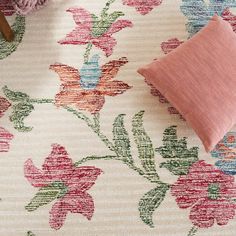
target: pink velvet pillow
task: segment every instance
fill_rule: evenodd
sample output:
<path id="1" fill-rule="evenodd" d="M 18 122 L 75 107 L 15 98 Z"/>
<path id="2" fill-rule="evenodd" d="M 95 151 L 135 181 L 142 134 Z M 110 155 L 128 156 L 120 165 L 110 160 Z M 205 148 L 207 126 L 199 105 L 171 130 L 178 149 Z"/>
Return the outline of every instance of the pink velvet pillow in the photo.
<path id="1" fill-rule="evenodd" d="M 236 122 L 236 35 L 229 24 L 220 17 L 215 15 L 205 27 L 193 37 L 163 58 L 139 69 L 138 72 L 145 77 L 147 81 L 157 88 L 182 115 L 199 136 L 202 141 L 207 152 L 211 151 L 214 147 L 232 127 Z"/>

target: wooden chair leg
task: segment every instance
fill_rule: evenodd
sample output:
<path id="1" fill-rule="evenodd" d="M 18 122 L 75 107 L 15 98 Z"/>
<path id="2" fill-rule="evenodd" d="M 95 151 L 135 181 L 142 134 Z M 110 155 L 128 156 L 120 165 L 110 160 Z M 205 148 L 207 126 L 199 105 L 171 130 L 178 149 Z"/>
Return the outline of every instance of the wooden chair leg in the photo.
<path id="1" fill-rule="evenodd" d="M 4 15 L 0 10 L 0 31 L 5 39 L 5 40 L 9 42 L 13 41 L 14 37 L 14 34 Z"/>

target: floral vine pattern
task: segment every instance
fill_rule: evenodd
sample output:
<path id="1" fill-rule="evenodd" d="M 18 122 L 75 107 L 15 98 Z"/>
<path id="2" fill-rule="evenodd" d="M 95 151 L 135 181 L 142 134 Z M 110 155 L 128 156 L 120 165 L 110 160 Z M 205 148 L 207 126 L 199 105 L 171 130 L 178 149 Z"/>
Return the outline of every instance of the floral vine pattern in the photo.
<path id="1" fill-rule="evenodd" d="M 101 131 L 99 117 L 96 113 L 92 120 L 82 113 L 70 107 L 64 107 L 70 112 L 78 118 L 86 122 L 91 129 L 115 155 L 98 156 L 97 155 L 85 157 L 73 164 L 64 147 L 58 144 L 53 144 L 51 154 L 46 158 L 41 170 L 35 167 L 31 159 L 25 161 L 25 176 L 31 184 L 40 190 L 25 208 L 31 212 L 46 204 L 56 200 L 50 212 L 50 224 L 52 228 L 57 229 L 61 228 L 66 218 L 67 212 L 79 213 L 90 219 L 94 211 L 94 205 L 91 196 L 86 192 L 95 182 L 96 178 L 100 175 L 102 171 L 96 167 L 80 166 L 83 164 L 95 160 L 110 160 L 119 161 L 128 166 L 129 168 L 149 181 L 154 185 L 153 189 L 144 194 L 139 203 L 139 207 L 140 217 L 145 224 L 154 227 L 152 216 L 154 212 L 165 198 L 166 193 L 170 189 L 180 208 L 187 208 L 191 206 L 190 219 L 194 225 L 190 232 L 193 236 L 199 228 L 204 228 L 211 227 L 214 223 L 214 218 L 217 224 L 222 225 L 227 224 L 234 216 L 235 199 L 236 189 L 234 185 L 234 179 L 221 171 L 208 164 L 203 161 L 198 160 L 198 147 L 187 148 L 187 142 L 186 138 L 177 139 L 176 127 L 172 126 L 166 129 L 163 136 L 163 146 L 154 149 L 152 142 L 143 125 L 143 112 L 136 113 L 132 120 L 132 134 L 135 141 L 142 168 L 138 166 L 131 153 L 130 138 L 124 124 L 124 114 L 118 115 L 113 124 L 113 140 L 109 140 Z M 180 176 L 175 184 L 171 185 L 162 181 L 156 170 L 155 152 L 162 156 L 163 160 L 160 164 L 160 168 L 165 168 L 175 175 Z M 30 99 L 40 104 L 44 104 L 40 100 Z M 204 195 L 194 191 L 195 188 L 205 194 Z M 226 207 L 229 211 L 226 217 L 224 214 Z M 19 96 L 18 92 L 11 92 L 15 96 Z M 26 97 L 25 93 L 20 93 L 21 97 Z M 201 182 L 207 178 L 209 182 Z M 205 209 L 204 214 L 199 209 Z M 191 185 L 187 182 L 196 183 Z M 216 208 L 222 209 L 218 212 Z M 82 176 L 87 176 L 84 180 Z"/>
<path id="2" fill-rule="evenodd" d="M 139 202 L 139 207 L 140 217 L 143 222 L 151 227 L 154 227 L 153 214 L 157 209 L 165 198 L 167 191 L 170 190 L 180 208 L 184 209 L 191 207 L 189 218 L 195 226 L 190 230 L 189 235 L 194 235 L 198 228 L 207 228 L 212 226 L 215 222 L 220 225 L 226 225 L 229 220 L 234 218 L 236 206 L 236 188 L 233 177 L 198 159 L 198 147 L 188 148 L 186 138 L 178 139 L 177 135 L 176 126 L 171 126 L 165 130 L 163 136 L 163 145 L 154 149 L 152 142 L 143 125 L 143 111 L 135 114 L 132 120 L 132 133 L 138 152 L 138 156 L 142 167 L 140 168 L 132 156 L 130 138 L 124 124 L 124 119 L 125 115 L 121 114 L 116 117 L 113 124 L 113 140 L 109 140 L 103 133 L 100 128 L 99 114 L 94 114 L 92 120 L 84 114 L 70 107 L 64 107 L 66 110 L 85 122 L 91 129 L 115 155 L 98 156 L 94 155 L 85 157 L 78 161 L 73 163 L 64 147 L 58 144 L 53 144 L 51 154 L 46 158 L 41 170 L 34 165 L 31 159 L 26 160 L 24 168 L 25 176 L 33 187 L 38 188 L 38 192 L 26 207 L 29 212 L 35 211 L 40 207 L 55 201 L 50 212 L 50 224 L 52 228 L 57 229 L 61 228 L 66 218 L 68 212 L 81 214 L 91 220 L 94 210 L 94 204 L 92 198 L 86 191 L 90 189 L 101 172 L 103 171 L 95 167 L 81 165 L 94 160 L 99 160 L 103 161 L 108 160 L 120 161 L 141 176 L 154 185 L 152 189 L 143 195 Z M 159 165 L 159 167 L 168 169 L 172 174 L 179 176 L 177 182 L 172 185 L 166 183 L 161 180 L 156 170 L 155 153 L 158 153 L 164 159 Z M 44 104 L 38 99 L 31 99 L 40 104 Z M 232 141 L 235 140 L 231 137 L 227 139 Z M 16 96 L 18 92 L 12 92 Z M 227 209 L 228 214 L 224 215 Z"/>
<path id="3" fill-rule="evenodd" d="M 132 156 L 131 151 L 131 144 L 128 131 L 125 127 L 124 120 L 125 115 L 121 114 L 116 117 L 113 124 L 113 139 L 109 140 L 100 128 L 99 113 L 91 114 L 92 118 L 69 106 L 61 106 L 79 119 L 84 121 L 101 140 L 114 155 L 97 156 L 95 155 L 85 157 L 73 164 L 67 152 L 64 147 L 58 144 L 53 144 L 51 154 L 46 158 L 41 170 L 34 165 L 31 159 L 26 160 L 24 168 L 25 176 L 31 184 L 40 190 L 25 208 L 30 212 L 34 211 L 40 207 L 56 200 L 50 212 L 50 224 L 52 228 L 57 229 L 61 228 L 66 218 L 67 212 L 79 213 L 91 220 L 94 209 L 93 202 L 91 198 L 86 192 L 94 183 L 97 177 L 102 171 L 94 167 L 85 167 L 80 165 L 95 160 L 109 160 L 120 161 L 141 176 L 154 185 L 154 188 L 144 194 L 139 203 L 139 207 L 140 217 L 145 224 L 154 227 L 152 216 L 155 210 L 159 207 L 171 185 L 163 182 L 157 172 L 155 160 L 155 153 L 159 153 L 163 158 L 163 162 L 159 164 L 161 168 L 165 168 L 175 175 L 186 175 L 191 165 L 198 160 L 198 148 L 195 147 L 188 149 L 186 138 L 178 139 L 176 133 L 176 127 L 173 126 L 165 130 L 163 140 L 163 146 L 159 147 L 155 149 L 151 140 L 144 127 L 143 120 L 144 111 L 142 111 L 134 115 L 132 122 L 132 135 L 134 139 L 138 153 L 139 160 L 142 166 L 141 169 Z M 6 96 L 15 102 L 21 103 L 23 101 L 29 105 L 32 103 L 42 104 L 47 103 L 57 104 L 51 99 L 34 99 L 22 92 L 15 92 L 4 86 L 3 90 Z M 81 176 L 86 175 L 86 182 Z M 21 120 L 24 128 L 23 120 L 24 116 Z M 32 128 L 23 131 L 30 131 Z M 84 174 L 79 173 L 84 170 Z M 78 207 L 83 205 L 85 208 Z M 16 130 L 19 127 L 15 126 Z M 73 77 L 66 77 L 68 79 Z"/>
<path id="4" fill-rule="evenodd" d="M 107 57 L 111 56 L 117 43 L 114 34 L 128 27 L 133 27 L 133 23 L 125 19 L 118 19 L 126 14 L 120 11 L 109 12 L 111 5 L 117 0 L 108 0 L 100 14 L 96 15 L 80 7 L 69 8 L 67 12 L 71 13 L 76 24 L 75 28 L 63 39 L 58 42 L 65 45 L 85 45 L 84 62 L 79 69 L 60 63 L 51 64 L 49 69 L 57 73 L 61 83 L 59 91 L 54 98 L 33 98 L 24 92 L 11 90 L 6 85 L 2 89 L 4 97 L 0 97 L 0 119 L 9 108 L 10 112 L 9 119 L 15 129 L 20 132 L 30 132 L 33 128 L 26 125 L 25 120 L 35 109 L 35 105 L 50 104 L 61 108 L 85 123 L 97 136 L 107 148 L 109 154 L 101 156 L 94 155 L 82 157 L 75 163 L 70 157 L 64 145 L 53 143 L 51 152 L 45 159 L 41 168 L 36 167 L 32 159 L 26 160 L 24 164 L 24 173 L 26 180 L 38 191 L 24 208 L 32 214 L 39 208 L 52 204 L 49 214 L 49 223 L 52 229 L 58 230 L 63 226 L 69 213 L 82 215 L 91 221 L 95 210 L 95 204 L 93 198 L 88 192 L 95 185 L 103 171 L 95 166 L 86 164 L 96 160 L 120 162 L 152 185 L 151 189 L 143 195 L 137 204 L 141 221 L 151 228 L 155 227 L 154 213 L 165 199 L 168 190 L 180 209 L 190 209 L 189 218 L 193 226 L 188 232 L 188 236 L 195 236 L 199 228 L 208 228 L 216 224 L 221 226 L 225 225 L 235 217 L 236 203 L 236 185 L 233 175 L 235 175 L 235 160 L 236 134 L 232 132 L 228 133 L 212 152 L 212 156 L 218 159 L 216 163 L 217 168 L 198 158 L 198 147 L 188 147 L 187 138 L 177 136 L 177 126 L 170 126 L 164 130 L 161 146 L 155 147 L 145 128 L 143 119 L 144 110 L 134 114 L 131 121 L 132 125 L 131 132 L 126 127 L 125 114 L 119 114 L 115 117 L 111 131 L 112 139 L 109 139 L 101 129 L 100 112 L 104 105 L 106 96 L 115 97 L 131 89 L 130 85 L 120 80 L 115 79 L 121 67 L 129 62 L 125 56 L 100 65 L 100 55 L 90 53 L 93 46 L 102 50 Z M 187 29 L 190 37 L 206 24 L 210 17 L 216 12 L 229 22 L 236 32 L 236 18 L 229 8 L 236 6 L 235 0 L 211 0 L 208 5 L 202 0 L 182 0 L 181 10 L 188 20 Z M 6 58 L 15 50 L 23 38 L 25 27 L 25 17 L 16 16 L 15 22 L 12 27 L 16 34 L 15 42 L 9 44 L 0 39 L 0 59 Z M 161 4 L 163 0 L 122 0 L 123 5 L 135 8 L 138 13 L 145 15 Z M 9 144 L 14 136 L 0 126 L 0 152 L 9 152 Z M 166 183 L 162 180 L 157 171 L 157 167 L 164 168 L 178 178 L 174 184 Z M 183 43 L 175 37 L 161 44 L 163 53 L 167 54 Z M 0 4 L 0 8 L 6 16 L 12 16 L 14 12 L 9 0 L 3 0 Z M 169 104 L 163 95 L 150 84 L 152 94 L 159 97 L 160 102 Z M 171 114 L 179 114 L 173 106 L 169 105 L 168 109 Z M 133 156 L 131 149 L 136 149 L 137 157 Z M 131 147 L 130 137 L 133 138 L 135 147 Z M 27 236 L 34 236 L 34 232 L 28 231 Z M 160 162 L 156 162 L 156 157 L 160 158 Z"/>

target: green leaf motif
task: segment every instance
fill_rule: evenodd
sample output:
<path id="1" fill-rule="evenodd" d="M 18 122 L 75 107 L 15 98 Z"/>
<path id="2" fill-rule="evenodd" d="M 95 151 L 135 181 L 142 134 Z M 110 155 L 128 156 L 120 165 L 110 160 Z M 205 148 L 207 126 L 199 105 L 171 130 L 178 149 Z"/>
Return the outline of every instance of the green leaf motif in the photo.
<path id="1" fill-rule="evenodd" d="M 124 16 L 124 13 L 119 11 L 116 11 L 110 14 L 104 14 L 101 18 L 101 19 L 94 14 L 92 14 L 93 21 L 92 32 L 92 36 L 97 38 L 101 36 L 108 31 L 108 30 L 111 26 L 119 17 Z"/>
<path id="2" fill-rule="evenodd" d="M 111 24 L 115 22 L 118 18 L 125 15 L 123 12 L 119 11 L 116 11 L 114 12 L 109 15 L 108 16 L 107 18 L 109 23 Z"/>
<path id="3" fill-rule="evenodd" d="M 139 207 L 140 217 L 144 223 L 150 226 L 150 227 L 154 227 L 153 220 L 153 214 L 155 210 L 159 207 L 161 203 L 164 199 L 167 192 L 169 188 L 169 185 L 164 183 L 161 183 L 161 185 L 151 190 L 144 195 L 141 199 L 139 203 Z"/>
<path id="4" fill-rule="evenodd" d="M 186 175 L 194 162 L 198 161 L 198 147 L 193 147 L 189 149 L 187 147 L 187 143 L 186 138 L 181 138 L 183 139 L 178 140 L 177 135 L 176 126 L 171 126 L 164 131 L 163 142 L 163 146 L 160 147 L 155 150 L 160 153 L 161 156 L 167 160 L 167 161 L 160 164 L 160 168 L 164 167 L 169 170 L 169 171 L 175 175 Z"/>
<path id="5" fill-rule="evenodd" d="M 130 148 L 130 142 L 128 134 L 124 126 L 124 114 L 121 114 L 117 116 L 113 125 L 113 138 L 115 145 L 117 151 L 119 155 L 120 156 L 125 159 L 131 162 L 133 162 L 131 153 Z"/>
<path id="6" fill-rule="evenodd" d="M 14 105 L 13 106 L 13 111 L 9 118 L 10 118 L 10 121 L 13 122 L 14 126 L 15 129 L 21 132 L 28 132 L 32 130 L 32 127 L 28 127 L 24 125 L 24 119 L 34 110 L 34 106 L 32 104 L 25 102 L 21 102 Z"/>
<path id="7" fill-rule="evenodd" d="M 188 236 L 195 236 L 198 230 L 198 227 L 194 226 L 193 226 L 190 231 L 189 230 Z"/>
<path id="8" fill-rule="evenodd" d="M 67 192 L 67 187 L 62 183 L 58 181 L 55 181 L 55 182 L 45 187 L 40 188 L 38 192 L 28 205 L 24 208 L 28 211 L 31 212 L 36 210 L 41 206 L 45 205 L 51 202 L 56 199 L 63 197 Z"/>
<path id="9" fill-rule="evenodd" d="M 14 31 L 15 37 L 13 42 L 8 42 L 4 39 L 2 35 L 0 33 L 0 60 L 1 60 L 7 57 L 15 51 L 21 42 L 25 31 L 25 17 L 17 15 L 14 23 L 12 26 L 12 30 Z"/>
<path id="10" fill-rule="evenodd" d="M 35 235 L 32 231 L 28 231 L 27 234 L 27 236 L 35 236 Z"/>
<path id="11" fill-rule="evenodd" d="M 132 122 L 132 130 L 135 141 L 137 145 L 139 156 L 139 158 L 146 173 L 151 177 L 152 181 L 152 182 L 156 182 L 160 179 L 156 171 L 155 163 L 154 158 L 154 151 L 151 139 L 150 138 L 146 132 L 143 126 L 143 119 L 144 111 L 141 111 L 134 116 Z"/>
<path id="12" fill-rule="evenodd" d="M 15 102 L 19 102 L 28 101 L 30 97 L 25 93 L 19 92 L 18 91 L 16 92 L 9 89 L 8 88 L 7 86 L 4 86 L 2 89 L 5 95 L 10 101 Z"/>

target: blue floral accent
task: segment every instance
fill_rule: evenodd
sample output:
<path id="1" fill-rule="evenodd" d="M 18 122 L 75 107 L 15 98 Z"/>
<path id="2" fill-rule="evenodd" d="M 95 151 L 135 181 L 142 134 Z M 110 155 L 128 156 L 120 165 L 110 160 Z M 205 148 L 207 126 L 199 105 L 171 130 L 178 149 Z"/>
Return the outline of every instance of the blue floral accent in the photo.
<path id="1" fill-rule="evenodd" d="M 220 142 L 219 142 L 211 153 L 212 157 L 218 158 L 221 160 L 218 160 L 215 164 L 217 167 L 225 173 L 231 175 L 236 175 L 236 132 L 228 132 Z"/>
<path id="2" fill-rule="evenodd" d="M 230 161 L 220 160 L 216 162 L 215 165 L 221 170 L 225 173 L 229 175 L 236 175 L 236 160 Z"/>
<path id="3" fill-rule="evenodd" d="M 187 30 L 189 34 L 189 37 L 191 37 L 196 33 L 203 27 L 206 25 L 213 15 L 217 13 L 217 14 L 221 16 L 224 10 L 231 7 L 236 7 L 236 0 L 210 0 L 210 3 L 208 4 L 203 0 L 182 0 L 182 4 L 180 8 L 182 12 L 188 19 L 188 23 L 186 24 Z"/>
<path id="4" fill-rule="evenodd" d="M 102 73 L 101 69 L 98 62 L 100 58 L 99 55 L 95 54 L 88 62 L 84 63 L 84 64 L 80 71 L 80 84 L 83 89 L 87 90 L 91 90 L 95 89 L 98 83 Z"/>

